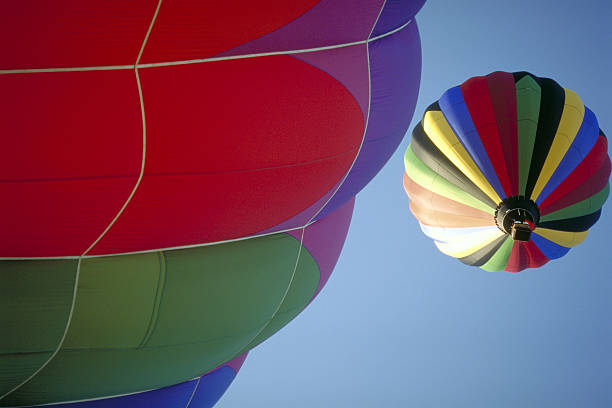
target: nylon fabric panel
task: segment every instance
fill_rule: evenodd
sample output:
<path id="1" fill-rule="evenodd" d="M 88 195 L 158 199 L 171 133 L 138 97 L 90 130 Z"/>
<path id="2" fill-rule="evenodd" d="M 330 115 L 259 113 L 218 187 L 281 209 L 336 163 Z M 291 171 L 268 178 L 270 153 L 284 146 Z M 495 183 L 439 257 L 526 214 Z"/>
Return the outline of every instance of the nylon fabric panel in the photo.
<path id="1" fill-rule="evenodd" d="M 54 408 L 167 408 L 171 407 L 182 408 L 186 406 L 192 394 L 196 388 L 197 380 L 193 380 L 171 386 L 135 394 L 79 402 L 55 404 L 51 405 Z M 47 405 L 38 405 L 32 408 L 41 408 L 48 407 Z"/>
<path id="2" fill-rule="evenodd" d="M 321 276 L 319 267 L 313 256 L 306 248 L 302 247 L 293 278 L 287 291 L 277 311 L 266 324 L 255 338 L 247 345 L 243 348 L 241 352 L 248 351 L 261 343 L 274 334 L 297 316 L 308 304 L 313 297 L 317 288 Z"/>
<path id="3" fill-rule="evenodd" d="M 316 290 L 310 302 L 317 296 L 329 279 L 337 263 L 349 230 L 355 202 L 354 196 L 352 199 L 328 216 L 311 224 L 306 229 L 302 241 L 302 246 L 310 253 L 317 263 L 320 272 L 320 276 Z"/>
<path id="4" fill-rule="evenodd" d="M 492 256 L 488 261 L 481 265 L 481 269 L 491 272 L 504 270 L 508 262 L 513 246 L 514 242 L 510 236 L 506 236 L 505 240 L 499 249 Z"/>
<path id="5" fill-rule="evenodd" d="M 539 227 L 557 230 L 575 232 L 579 232 L 586 231 L 592 227 L 599 219 L 601 215 L 601 209 L 600 209 L 592 213 L 578 217 L 544 222 L 540 222 Z"/>
<path id="6" fill-rule="evenodd" d="M 157 1 L 145 0 L 131 0 L 128 8 L 123 0 L 86 1 L 60 0 L 45 2 L 34 0 L 21 0 L 16 2 L 4 3 L 0 15 L 0 48 L 3 54 L 0 60 L 0 69 L 25 69 L 121 65 L 134 65 L 141 46 L 156 9 Z"/>
<path id="7" fill-rule="evenodd" d="M 417 26 L 414 21 L 407 26 L 389 36 L 370 42 L 366 48 L 369 53 L 370 93 L 370 107 L 367 127 L 359 153 L 346 177 L 337 191 L 316 217 L 318 220 L 334 211 L 353 197 L 375 177 L 397 148 L 407 131 L 416 106 L 421 74 L 421 53 L 420 40 Z M 367 89 L 368 85 L 367 80 L 363 85 Z"/>
<path id="8" fill-rule="evenodd" d="M 357 102 L 360 107 L 364 122 L 367 118 L 370 101 L 370 94 L 369 83 L 371 79 L 369 68 L 368 47 L 364 43 L 340 48 L 314 51 L 315 52 L 304 52 L 288 55 L 291 57 L 306 63 L 327 74 L 344 86 Z"/>
<path id="9" fill-rule="evenodd" d="M 588 234 L 588 231 L 579 232 L 575 232 L 563 231 L 555 230 L 539 227 L 533 232 L 538 235 L 552 242 L 567 248 L 573 247 L 583 242 L 586 238 Z"/>
<path id="10" fill-rule="evenodd" d="M 207 375 L 202 377 L 188 407 L 195 408 L 212 408 L 220 399 L 228 388 L 236 376 L 237 373 L 228 366 L 225 366 Z"/>
<path id="11" fill-rule="evenodd" d="M 553 212 L 581 201 L 599 192 L 608 182 L 611 164 L 607 152 L 608 147 L 607 140 L 601 135 L 587 156 L 567 177 L 539 206 L 540 210 L 543 215 Z"/>
<path id="12" fill-rule="evenodd" d="M 25 401 L 34 404 L 93 398 L 134 392 L 163 387 L 191 379 L 233 357 L 257 335 L 278 309 L 293 275 L 299 244 L 295 239 L 286 234 L 277 234 L 231 243 L 164 252 L 165 264 L 164 283 L 158 283 L 160 292 L 157 311 L 154 305 L 146 316 L 138 310 L 118 319 L 125 321 L 141 316 L 148 328 L 148 340 L 139 342 L 106 336 L 107 344 L 96 344 L 91 349 L 92 335 L 83 331 L 100 329 L 80 324 L 70 327 L 67 337 L 69 341 L 39 374 L 0 403 L 9 406 Z M 151 259 L 152 254 L 136 254 L 104 258 L 85 259 L 83 263 L 95 261 L 96 265 L 83 265 L 85 275 L 104 270 L 102 263 L 107 261 L 115 270 L 117 275 L 133 275 L 126 282 L 146 282 L 159 275 L 160 264 Z M 79 321 L 93 321 L 105 311 L 84 306 L 80 311 L 75 308 L 75 317 L 81 314 Z M 143 291 L 133 295 L 151 299 L 151 284 L 129 284 L 126 288 Z M 150 258 L 141 265 L 149 265 L 150 271 L 134 270 L 133 265 L 144 257 Z M 82 287 L 97 281 L 87 278 L 78 286 L 86 293 L 96 289 Z M 141 326 L 132 328 L 133 338 L 143 334 Z M 110 287 L 102 280 L 97 280 L 101 290 Z M 129 304 L 129 299 L 119 297 L 118 301 Z M 101 326 L 110 317 L 102 316 Z"/>
<path id="13" fill-rule="evenodd" d="M 498 164 L 494 159 L 493 164 L 496 168 L 497 173 L 503 184 L 505 178 L 499 174 L 507 174 L 508 180 L 508 186 L 504 185 L 506 196 L 511 196 L 518 195 L 518 148 L 517 103 L 515 83 L 512 74 L 497 71 L 485 76 L 491 100 L 495 102 L 492 105 L 498 129 L 498 133 L 505 164 L 505 169 L 498 168 Z"/>
<path id="14" fill-rule="evenodd" d="M 29 261 L 20 261 L 0 260 L 0 326 L 2 330 L 0 337 L 0 396 L 5 394 L 30 376 L 49 359 L 59 344 L 64 333 L 72 303 L 77 264 L 77 260 Z"/>
<path id="15" fill-rule="evenodd" d="M 563 110 L 556 133 L 553 140 L 536 182 L 531 196 L 532 200 L 536 201 L 542 190 L 565 155 L 572 144 L 583 122 L 585 109 L 579 96 L 571 90 L 565 89 L 565 94 Z"/>
<path id="16" fill-rule="evenodd" d="M 429 111 L 425 113 L 423 120 L 423 127 L 427 135 L 440 150 L 457 167 L 473 182 L 495 202 L 501 202 L 499 195 L 494 190 L 463 147 L 460 141 L 459 141 L 441 112 L 437 111 Z"/>
<path id="17" fill-rule="evenodd" d="M 510 190 L 510 182 L 507 174 L 505 158 L 502 147 L 493 105 L 496 101 L 492 101 L 486 77 L 474 77 L 465 82 L 460 87 L 452 88 L 460 90 L 459 97 L 465 110 L 464 119 L 470 126 L 471 134 L 458 134 L 463 143 L 479 147 L 471 156 L 476 160 L 475 153 L 477 153 L 477 163 L 500 197 L 505 198 Z"/>
<path id="18" fill-rule="evenodd" d="M 86 401 L 67 403 L 53 404 L 53 408 L 165 408 L 172 407 L 183 408 L 188 406 L 194 408 L 212 408 L 227 389 L 237 374 L 246 356 L 242 355 L 227 363 L 195 379 L 171 386 L 149 391 L 127 395 Z M 45 406 L 36 406 L 36 408 L 42 408 Z"/>
<path id="19" fill-rule="evenodd" d="M 410 202 L 409 208 L 417 220 L 421 223 L 431 226 L 446 227 L 457 228 L 470 227 L 487 226 L 491 225 L 490 217 L 488 220 L 481 217 L 476 217 L 468 215 L 432 210 L 430 207 L 414 202 Z"/>
<path id="20" fill-rule="evenodd" d="M 381 12 L 375 27 L 370 37 L 372 38 L 397 28 L 403 24 L 411 17 L 415 16 L 425 3 L 425 0 L 400 0 L 392 1 L 388 0 L 384 2 L 384 7 Z"/>
<path id="21" fill-rule="evenodd" d="M 528 75 L 516 80 L 517 125 L 518 165 L 518 171 L 519 195 L 526 196 L 526 192 L 530 166 L 537 134 L 541 97 L 541 88 L 534 78 Z"/>
<path id="22" fill-rule="evenodd" d="M 476 165 L 500 197 L 503 197 L 503 189 L 496 174 L 479 135 L 462 94 L 462 87 L 454 87 L 448 90 L 443 94 L 438 102 L 443 114 L 451 129 Z"/>
<path id="23" fill-rule="evenodd" d="M 439 176 L 416 157 L 409 146 L 405 153 L 404 160 L 406 174 L 414 181 L 422 187 L 447 198 L 490 214 L 494 214 L 494 207 L 491 207 L 476 199 L 453 184 Z"/>
<path id="24" fill-rule="evenodd" d="M 271 227 L 299 213 L 315 202 L 342 179 L 355 159 L 364 131 L 364 120 L 358 103 L 344 86 L 326 73 L 295 58 L 281 55 L 141 70 L 141 78 L 147 114 L 147 157 L 144 175 L 137 191 L 119 219 L 90 253 L 107 254 L 221 241 L 251 235 Z"/>
<path id="25" fill-rule="evenodd" d="M 366 41 L 384 3 L 384 0 L 321 0 L 309 10 L 294 20 L 267 34 L 217 55 L 222 56 L 246 55 L 255 53 L 310 49 L 314 48 L 344 44 L 360 41 Z"/>
<path id="26" fill-rule="evenodd" d="M 586 199 L 577 203 L 548 214 L 547 214 L 540 218 L 540 222 L 545 222 L 569 218 L 573 218 L 593 213 L 599 209 L 601 209 L 608 197 L 610 192 L 610 184 L 608 183 L 601 191 Z"/>
<path id="27" fill-rule="evenodd" d="M 198 59 L 210 57 L 262 36 L 277 29 L 294 20 L 317 4 L 318 0 L 296 0 L 292 1 L 272 0 L 264 2 L 256 2 L 241 0 L 226 3 L 222 2 L 199 2 L 187 0 L 174 0 L 162 2 L 159 12 L 141 59 L 141 63 L 152 63 L 170 61 Z"/>
<path id="28" fill-rule="evenodd" d="M 0 131 L 3 135 L 3 147 L 0 151 L 0 187 L 4 196 L 11 199 L 0 200 L 0 212 L 5 215 L 0 219 L 0 256 L 9 257 L 53 256 L 80 256 L 106 228 L 126 200 L 135 185 L 141 169 L 143 135 L 137 82 L 133 71 L 115 71 L 64 72 L 0 75 L 0 88 L 4 94 L 0 101 Z"/>
<path id="29" fill-rule="evenodd" d="M 560 258 L 568 253 L 570 248 L 565 247 L 547 239 L 540 235 L 534 232 L 530 238 L 546 257 L 551 260 Z"/>
<path id="30" fill-rule="evenodd" d="M 463 239 L 463 237 L 469 234 L 482 232 L 490 230 L 490 226 L 472 227 L 456 228 L 432 226 L 419 223 L 419 225 L 424 234 L 428 237 L 439 242 L 451 242 Z"/>
<path id="31" fill-rule="evenodd" d="M 63 345 L 63 349 L 92 349 L 135 348 L 145 345 L 158 312 L 164 287 L 166 268 L 163 253 L 149 253 L 137 255 L 86 259 L 81 262 L 78 291 L 69 331 Z"/>
<path id="32" fill-rule="evenodd" d="M 539 114 L 536 138 L 530 164 L 529 173 L 526 186 L 525 197 L 532 197 L 534 188 L 542 170 L 542 168 L 552 146 L 561 118 L 565 101 L 565 90 L 550 78 L 537 78 L 541 91 L 540 110 Z"/>
<path id="33" fill-rule="evenodd" d="M 509 272 L 519 272 L 528 268 L 536 268 L 544 265 L 549 261 L 532 241 L 525 242 L 515 241 L 510 257 L 506 266 L 505 270 Z"/>
<path id="34" fill-rule="evenodd" d="M 475 232 L 467 234 L 461 239 L 451 242 L 443 242 L 434 241 L 439 250 L 445 254 L 457 258 L 462 258 L 474 253 L 478 250 L 499 238 L 503 233 L 496 227 L 490 227 L 489 230 Z"/>
<path id="35" fill-rule="evenodd" d="M 417 204 L 419 209 L 426 211 L 429 214 L 433 215 L 439 212 L 451 214 L 457 214 L 458 217 L 465 218 L 470 217 L 479 225 L 495 225 L 492 215 L 449 199 L 424 188 L 415 182 L 404 173 L 404 188 L 412 203 Z M 419 211 L 419 215 L 415 214 L 416 218 L 431 218 Z"/>
<path id="36" fill-rule="evenodd" d="M 546 213 L 556 211 L 559 209 L 564 208 L 582 201 L 594 195 L 604 187 L 609 179 L 611 167 L 611 163 L 608 157 L 603 164 L 596 172 L 592 174 L 577 187 L 550 205 L 545 209 Z"/>
<path id="37" fill-rule="evenodd" d="M 488 262 L 491 258 L 502 246 L 506 240 L 507 236 L 503 235 L 498 238 L 494 241 L 483 247 L 478 250 L 470 255 L 458 259 L 463 263 L 467 265 L 474 266 L 481 266 Z"/>
<path id="38" fill-rule="evenodd" d="M 585 107 L 585 115 L 579 130 L 571 145 L 560 162 L 536 200 L 536 203 L 540 203 L 557 187 L 561 184 L 564 180 L 585 158 L 597 141 L 599 133 L 599 128 L 596 117 L 589 109 Z"/>
<path id="39" fill-rule="evenodd" d="M 494 202 L 460 171 L 435 145 L 426 135 L 422 126 L 422 122 L 419 122 L 413 130 L 410 147 L 415 155 L 419 159 L 436 173 L 444 178 L 448 181 L 482 202 L 494 208 L 498 205 Z"/>

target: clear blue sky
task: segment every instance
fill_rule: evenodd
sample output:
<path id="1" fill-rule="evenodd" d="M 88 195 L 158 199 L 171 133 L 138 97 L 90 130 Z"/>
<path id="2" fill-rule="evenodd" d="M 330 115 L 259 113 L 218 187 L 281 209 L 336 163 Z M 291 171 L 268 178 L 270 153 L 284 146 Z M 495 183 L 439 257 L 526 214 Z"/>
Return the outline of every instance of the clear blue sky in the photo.
<path id="1" fill-rule="evenodd" d="M 538 269 L 517 274 L 488 272 L 466 266 L 438 252 L 431 240 L 424 236 L 408 209 L 408 201 L 402 189 L 403 154 L 409 142 L 408 134 L 396 153 L 370 185 L 359 194 L 351 227 L 341 258 L 327 286 L 309 308 L 276 335 L 251 352 L 233 385 L 219 403 L 218 408 L 341 407 L 560 408 L 612 408 L 612 205 L 609 201 L 585 242 L 565 256 Z M 422 41 L 423 65 L 421 89 L 412 128 L 426 107 L 447 89 L 471 77 L 497 70 L 514 71 L 527 70 L 539 76 L 548 76 L 578 93 L 586 105 L 598 116 L 600 127 L 612 138 L 612 29 L 612 2 L 608 0 L 558 0 L 472 1 L 430 0 L 417 16 Z"/>

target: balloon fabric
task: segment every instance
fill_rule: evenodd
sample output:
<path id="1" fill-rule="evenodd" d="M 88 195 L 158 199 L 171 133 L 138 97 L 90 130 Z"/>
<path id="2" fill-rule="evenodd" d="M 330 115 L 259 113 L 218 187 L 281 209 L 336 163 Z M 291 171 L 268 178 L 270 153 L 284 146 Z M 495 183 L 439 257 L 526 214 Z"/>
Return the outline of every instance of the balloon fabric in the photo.
<path id="1" fill-rule="evenodd" d="M 472 78 L 460 85 L 446 91 L 439 100 L 430 106 L 412 133 L 412 140 L 405 154 L 404 187 L 410 199 L 410 208 L 425 234 L 433 240 L 440 251 L 465 263 L 489 271 L 505 270 L 511 272 L 540 267 L 552 259 L 560 258 L 586 238 L 588 231 L 599 219 L 601 209 L 609 194 L 610 160 L 607 153 L 607 140 L 594 115 L 582 102 L 576 93 L 561 86 L 551 79 L 538 77 L 526 72 L 495 72 L 485 76 Z"/>
<path id="2" fill-rule="evenodd" d="M 280 329 L 304 309 L 321 290 L 333 270 L 347 234 L 356 194 L 376 175 L 400 143 L 410 123 L 418 92 L 421 68 L 420 38 L 414 17 L 425 0 L 283 0 L 214 2 L 179 0 L 23 1 L 0 5 L 0 38 L 5 38 L 0 59 L 0 130 L 3 146 L 0 153 L 0 329 L 0 401 L 2 407 L 53 404 L 76 407 L 144 406 L 153 398 L 178 406 L 205 407 L 227 388 L 236 371 L 226 366 Z M 201 386 L 214 378 L 220 379 L 212 389 Z"/>

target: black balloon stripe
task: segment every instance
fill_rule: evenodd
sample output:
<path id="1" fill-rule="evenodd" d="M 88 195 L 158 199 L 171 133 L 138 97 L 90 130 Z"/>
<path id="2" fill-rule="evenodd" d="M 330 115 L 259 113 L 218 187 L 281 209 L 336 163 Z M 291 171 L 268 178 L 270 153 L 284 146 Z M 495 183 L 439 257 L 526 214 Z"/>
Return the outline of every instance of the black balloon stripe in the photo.
<path id="1" fill-rule="evenodd" d="M 492 208 L 496 208 L 497 204 L 481 190 L 464 174 L 440 151 L 426 134 L 424 130 L 421 122 L 419 122 L 412 132 L 411 147 L 415 155 L 424 163 L 442 177 Z"/>
<path id="2" fill-rule="evenodd" d="M 586 231 L 592 227 L 599 219 L 601 214 L 601 209 L 600 209 L 593 213 L 578 217 L 543 222 L 539 223 L 538 227 L 556 230 L 572 232 L 581 232 Z"/>
<path id="3" fill-rule="evenodd" d="M 485 264 L 499 249 L 503 244 L 508 237 L 509 236 L 505 234 L 492 242 L 482 248 L 471 254 L 465 257 L 458 259 L 463 263 L 467 265 L 474 266 L 481 266 Z"/>

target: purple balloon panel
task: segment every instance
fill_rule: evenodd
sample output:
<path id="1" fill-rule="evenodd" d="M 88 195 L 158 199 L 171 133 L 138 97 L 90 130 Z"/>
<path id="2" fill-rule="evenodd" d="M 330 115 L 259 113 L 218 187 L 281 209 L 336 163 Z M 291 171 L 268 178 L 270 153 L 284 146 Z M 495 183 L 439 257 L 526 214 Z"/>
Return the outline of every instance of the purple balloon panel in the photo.
<path id="1" fill-rule="evenodd" d="M 310 253 L 316 261 L 319 267 L 320 273 L 320 278 L 318 286 L 311 300 L 315 298 L 327 282 L 338 260 L 348 232 L 354 208 L 355 198 L 353 198 L 329 216 L 315 223 L 308 227 L 304 234 L 303 245 Z M 329 237 L 323 240 L 318 237 L 323 236 Z"/>
<path id="2" fill-rule="evenodd" d="M 355 163 L 340 188 L 322 211 L 317 216 L 317 220 L 332 212 L 355 195 L 377 174 L 397 148 L 406 133 L 414 112 L 420 83 L 421 67 L 421 50 L 417 24 L 414 19 L 408 26 L 390 36 L 371 42 L 369 46 L 370 60 L 371 94 L 370 112 L 363 144 Z"/>
<path id="3" fill-rule="evenodd" d="M 334 192 L 338 189 L 342 182 L 339 182 L 318 200 L 314 203 L 298 214 L 283 222 L 277 225 L 257 233 L 260 234 L 264 234 L 291 229 L 299 228 L 307 224 L 319 211 L 332 196 Z"/>
<path id="4" fill-rule="evenodd" d="M 426 0 L 387 0 L 385 4 L 384 8 L 379 17 L 375 28 L 371 36 L 373 38 L 393 30 L 401 26 L 414 17 L 424 4 Z"/>
<path id="5" fill-rule="evenodd" d="M 367 114 L 369 99 L 369 92 L 368 85 L 369 79 L 367 51 L 365 44 L 357 44 L 357 45 L 326 50 L 294 54 L 292 56 L 313 66 L 325 72 L 342 84 L 348 90 L 358 103 L 363 113 L 365 122 Z"/>
<path id="6" fill-rule="evenodd" d="M 322 0 L 312 8 L 290 23 L 278 29 L 259 38 L 219 54 L 218 56 L 244 55 L 278 51 L 299 50 L 329 46 L 367 40 L 369 35 L 382 7 L 384 0 Z"/>
<path id="7" fill-rule="evenodd" d="M 318 285 L 309 303 L 316 297 L 328 280 L 337 262 L 346 238 L 352 217 L 355 199 L 353 198 L 346 203 L 336 211 L 326 217 L 315 222 L 304 229 L 304 235 L 302 241 L 302 229 L 286 232 L 297 240 L 302 242 L 303 247 L 307 250 L 316 262 L 319 270 L 320 276 Z"/>

